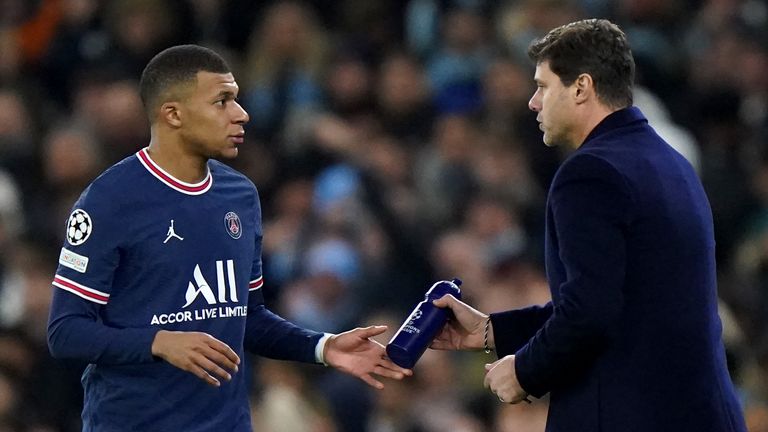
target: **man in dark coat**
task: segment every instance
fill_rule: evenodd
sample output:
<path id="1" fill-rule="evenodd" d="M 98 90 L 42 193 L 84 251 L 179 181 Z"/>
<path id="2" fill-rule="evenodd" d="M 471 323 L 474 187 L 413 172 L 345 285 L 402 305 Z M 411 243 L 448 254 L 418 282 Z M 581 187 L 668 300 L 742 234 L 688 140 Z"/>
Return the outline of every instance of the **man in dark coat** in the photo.
<path id="1" fill-rule="evenodd" d="M 536 63 L 535 81 L 538 87 L 528 105 L 536 113 L 546 146 L 563 145 L 574 151 L 560 167 L 549 190 L 546 218 L 546 268 L 553 300 L 546 305 L 486 315 L 447 295 L 434 304 L 452 309 L 455 316 L 432 343 L 435 349 L 496 349 L 500 360 L 486 366 L 485 384 L 504 403 L 514 403 L 551 393 L 547 431 L 654 432 L 747 431 L 726 365 L 717 302 L 713 225 L 710 207 L 702 185 L 689 163 L 656 134 L 640 111 L 632 106 L 633 58 L 624 33 L 610 21 L 593 19 L 573 23 L 555 29 L 531 45 L 529 55 Z"/>

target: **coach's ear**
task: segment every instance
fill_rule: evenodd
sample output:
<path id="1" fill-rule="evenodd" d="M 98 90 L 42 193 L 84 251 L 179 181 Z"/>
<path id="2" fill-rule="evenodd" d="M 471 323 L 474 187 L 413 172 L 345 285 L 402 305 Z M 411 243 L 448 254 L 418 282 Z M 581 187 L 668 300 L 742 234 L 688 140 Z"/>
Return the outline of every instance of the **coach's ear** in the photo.
<path id="1" fill-rule="evenodd" d="M 576 79 L 573 85 L 574 89 L 574 96 L 576 104 L 581 104 L 587 101 L 595 95 L 594 83 L 593 79 L 590 74 L 582 73 Z"/>
<path id="2" fill-rule="evenodd" d="M 170 127 L 177 128 L 181 127 L 181 114 L 179 108 L 180 108 L 178 102 L 165 102 L 160 108 L 160 113 L 161 119 L 167 123 Z"/>

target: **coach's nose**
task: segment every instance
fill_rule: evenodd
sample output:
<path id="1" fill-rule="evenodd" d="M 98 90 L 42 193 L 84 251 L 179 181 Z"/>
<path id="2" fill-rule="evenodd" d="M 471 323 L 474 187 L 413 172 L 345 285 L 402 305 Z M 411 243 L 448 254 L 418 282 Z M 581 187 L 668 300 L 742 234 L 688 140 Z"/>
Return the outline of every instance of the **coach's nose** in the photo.
<path id="1" fill-rule="evenodd" d="M 537 88 L 537 89 L 529 101 L 528 104 L 529 109 L 535 112 L 537 112 L 541 111 L 541 101 L 540 88 Z"/>

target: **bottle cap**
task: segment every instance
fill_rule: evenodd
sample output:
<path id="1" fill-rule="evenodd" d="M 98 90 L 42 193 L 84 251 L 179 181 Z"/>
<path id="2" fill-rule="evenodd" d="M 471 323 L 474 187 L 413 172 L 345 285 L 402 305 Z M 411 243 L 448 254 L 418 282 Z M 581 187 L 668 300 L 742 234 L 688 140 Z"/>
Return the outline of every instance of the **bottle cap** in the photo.
<path id="1" fill-rule="evenodd" d="M 444 280 L 436 282 L 427 292 L 426 295 L 427 298 L 433 300 L 439 299 L 445 295 L 450 294 L 457 298 L 457 299 L 461 299 L 461 291 L 459 287 L 462 283 L 461 279 L 455 278 L 452 280 Z"/>

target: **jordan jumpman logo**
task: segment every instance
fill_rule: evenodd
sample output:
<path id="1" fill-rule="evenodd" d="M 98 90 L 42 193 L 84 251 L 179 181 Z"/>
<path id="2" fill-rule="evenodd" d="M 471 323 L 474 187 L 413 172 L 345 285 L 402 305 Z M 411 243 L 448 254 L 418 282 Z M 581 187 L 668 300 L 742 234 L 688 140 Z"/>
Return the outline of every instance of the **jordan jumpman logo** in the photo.
<path id="1" fill-rule="evenodd" d="M 174 237 L 182 241 L 183 241 L 183 238 L 176 234 L 174 228 L 174 220 L 170 220 L 170 227 L 168 228 L 167 237 L 163 243 L 167 243 L 172 237 Z"/>

